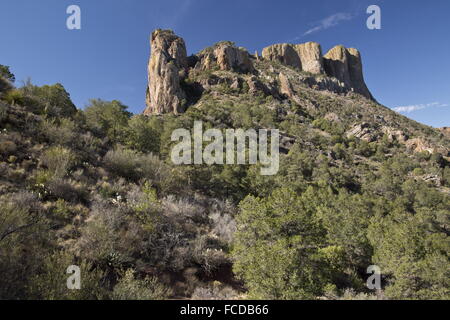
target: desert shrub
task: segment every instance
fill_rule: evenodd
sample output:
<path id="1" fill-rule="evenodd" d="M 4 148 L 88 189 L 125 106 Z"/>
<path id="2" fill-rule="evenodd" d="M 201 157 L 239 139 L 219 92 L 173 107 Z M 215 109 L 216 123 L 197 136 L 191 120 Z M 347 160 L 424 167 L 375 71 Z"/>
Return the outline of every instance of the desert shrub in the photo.
<path id="1" fill-rule="evenodd" d="M 232 215 L 228 213 L 224 213 L 216 211 L 209 216 L 213 223 L 213 231 L 212 229 L 213 234 L 217 236 L 220 240 L 229 245 L 233 242 L 234 236 L 236 229 L 236 223 Z"/>
<path id="2" fill-rule="evenodd" d="M 33 299 L 54 300 L 96 300 L 108 298 L 108 293 L 106 289 L 105 276 L 103 271 L 94 268 L 92 264 L 84 260 L 81 261 L 68 252 L 64 251 L 56 251 L 45 258 L 38 272 L 32 276 L 29 287 L 30 295 Z M 81 288 L 76 290 L 71 290 L 67 288 L 67 280 L 69 276 L 67 273 L 67 268 L 73 265 L 80 267 L 81 284 Z"/>
<path id="3" fill-rule="evenodd" d="M 116 176 L 125 178 L 129 180 L 135 180 L 139 179 L 138 168 L 138 163 L 139 157 L 137 152 L 123 148 L 119 147 L 114 150 L 108 151 L 103 160 L 105 166 L 110 172 Z"/>
<path id="4" fill-rule="evenodd" d="M 228 300 L 237 299 L 239 294 L 231 287 L 216 281 L 206 286 L 202 286 L 195 288 L 195 289 L 192 295 L 192 299 L 201 300 Z"/>
<path id="5" fill-rule="evenodd" d="M 7 117 L 7 111 L 8 106 L 1 101 L 0 102 L 0 123 L 2 123 Z"/>
<path id="6" fill-rule="evenodd" d="M 40 159 L 42 165 L 48 169 L 54 176 L 60 178 L 65 176 L 68 172 L 76 163 L 76 155 L 69 149 L 58 146 L 48 148 L 42 155 Z"/>
<path id="7" fill-rule="evenodd" d="M 58 177 L 54 177 L 49 180 L 45 186 L 47 191 L 50 196 L 72 202 L 77 202 L 86 200 L 88 193 L 85 189 L 85 186 L 72 180 L 68 179 L 63 179 Z"/>
<path id="8" fill-rule="evenodd" d="M 201 267 L 205 273 L 210 274 L 214 271 L 218 269 L 222 266 L 230 263 L 230 260 L 228 256 L 223 250 L 223 249 L 219 243 L 217 243 L 217 240 L 208 236 L 204 235 L 199 237 L 194 241 L 193 246 L 193 258 L 194 262 L 201 266 Z"/>
<path id="9" fill-rule="evenodd" d="M 2 98 L 3 100 L 12 105 L 25 105 L 29 100 L 21 90 L 17 89 L 13 89 L 7 91 L 3 93 Z"/>
<path id="10" fill-rule="evenodd" d="M 156 192 L 147 181 L 142 188 L 136 187 L 132 190 L 126 195 L 127 203 L 133 210 L 144 231 L 152 232 L 158 219 L 161 212 L 161 204 L 157 197 Z"/>
<path id="11" fill-rule="evenodd" d="M 382 294 L 378 295 L 361 292 L 356 292 L 355 290 L 351 289 L 345 289 L 342 295 L 340 296 L 332 296 L 331 299 L 344 300 L 383 300 L 384 298 Z"/>
<path id="12" fill-rule="evenodd" d="M 111 298 L 114 300 L 163 300 L 169 297 L 172 293 L 170 289 L 158 281 L 158 279 L 153 277 L 147 277 L 143 279 L 139 279 L 134 276 L 134 272 L 131 268 L 125 272 L 125 274 L 114 287 Z"/>
<path id="13" fill-rule="evenodd" d="M 50 143 L 69 146 L 75 142 L 75 138 L 77 135 L 76 130 L 77 132 L 77 128 L 74 122 L 67 118 L 59 119 L 59 123 L 54 120 L 44 120 L 41 124 L 41 131 L 45 137 L 49 140 Z"/>
<path id="14" fill-rule="evenodd" d="M 195 196 L 188 198 L 178 198 L 173 195 L 169 195 L 162 200 L 164 208 L 164 215 L 180 223 L 186 223 L 190 221 L 200 224 L 204 224 L 209 222 L 207 216 L 206 208 L 198 201 Z"/>
<path id="15" fill-rule="evenodd" d="M 144 155 L 139 156 L 138 164 L 139 168 L 139 173 L 142 178 L 150 182 L 157 187 L 161 194 L 165 194 L 172 191 L 178 187 L 179 179 L 177 182 L 175 177 L 172 173 L 172 168 L 164 162 L 157 156 L 153 154 L 149 153 Z"/>
<path id="16" fill-rule="evenodd" d="M 142 252 L 144 248 L 143 240 L 147 234 L 143 230 L 141 225 L 134 219 L 130 209 L 126 206 L 121 204 L 116 204 L 106 201 L 97 199 L 93 203 L 88 217 L 86 222 L 81 229 L 81 235 L 77 241 L 76 250 L 83 257 L 103 267 L 107 267 L 113 270 L 119 270 L 133 263 L 138 252 Z"/>
<path id="17" fill-rule="evenodd" d="M 0 139 L 0 155 L 7 156 L 8 156 L 16 152 L 17 148 L 17 145 L 12 141 L 7 140 L 5 141 L 1 141 Z"/>
<path id="18" fill-rule="evenodd" d="M 46 222 L 43 209 L 35 195 L 28 192 L 21 192 L 13 194 L 5 195 L 0 197 L 0 210 L 1 214 L 0 225 L 0 272 L 2 276 L 0 278 L 0 299 L 25 299 L 30 297 L 27 288 L 29 284 L 30 277 L 37 272 L 48 247 L 50 232 Z"/>

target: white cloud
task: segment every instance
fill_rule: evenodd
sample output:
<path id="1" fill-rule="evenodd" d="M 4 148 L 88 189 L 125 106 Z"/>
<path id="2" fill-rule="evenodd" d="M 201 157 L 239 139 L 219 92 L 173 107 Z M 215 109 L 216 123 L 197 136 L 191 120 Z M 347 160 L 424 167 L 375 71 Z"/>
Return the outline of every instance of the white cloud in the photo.
<path id="1" fill-rule="evenodd" d="M 449 104 L 444 104 L 437 102 L 432 102 L 434 103 L 422 104 L 413 105 L 403 106 L 399 106 L 392 109 L 395 111 L 401 113 L 408 113 L 432 107 L 447 107 L 448 105 Z"/>
<path id="2" fill-rule="evenodd" d="M 353 17 L 353 15 L 349 13 L 337 13 L 320 20 L 317 24 L 316 22 L 316 26 L 306 31 L 303 35 L 304 36 L 323 30 L 336 26 L 341 22 L 344 21 L 351 20 Z"/>

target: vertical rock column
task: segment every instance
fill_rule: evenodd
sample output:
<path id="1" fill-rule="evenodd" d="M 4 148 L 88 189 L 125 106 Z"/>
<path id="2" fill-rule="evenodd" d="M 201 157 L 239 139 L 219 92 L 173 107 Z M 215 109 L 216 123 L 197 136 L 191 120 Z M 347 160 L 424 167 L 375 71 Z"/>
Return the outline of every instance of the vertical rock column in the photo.
<path id="1" fill-rule="evenodd" d="M 338 45 L 329 50 L 324 57 L 326 74 L 339 80 L 343 83 L 345 87 L 350 88 L 351 86 L 350 73 L 349 73 L 347 52 L 346 48 L 342 45 Z"/>
<path id="2" fill-rule="evenodd" d="M 363 73 L 362 62 L 360 52 L 356 49 L 351 48 L 347 49 L 348 59 L 350 78 L 355 92 L 359 93 L 368 98 L 374 100 L 374 99 L 366 85 L 364 80 Z"/>
<path id="3" fill-rule="evenodd" d="M 152 114 L 173 113 L 177 114 L 184 112 L 184 104 L 186 96 L 180 85 L 180 75 L 187 67 L 187 56 L 185 43 L 183 39 L 177 36 L 171 30 L 162 30 L 158 29 L 152 33 L 151 40 L 151 54 L 148 66 L 148 84 L 146 102 L 147 106 L 143 113 L 148 115 Z"/>
<path id="4" fill-rule="evenodd" d="M 359 51 L 353 48 L 346 49 L 346 48 L 340 45 L 329 50 L 324 57 L 325 70 L 328 75 L 334 77 L 343 82 L 344 86 L 370 99 L 374 99 L 367 87 L 364 80 L 363 74 L 361 57 Z"/>

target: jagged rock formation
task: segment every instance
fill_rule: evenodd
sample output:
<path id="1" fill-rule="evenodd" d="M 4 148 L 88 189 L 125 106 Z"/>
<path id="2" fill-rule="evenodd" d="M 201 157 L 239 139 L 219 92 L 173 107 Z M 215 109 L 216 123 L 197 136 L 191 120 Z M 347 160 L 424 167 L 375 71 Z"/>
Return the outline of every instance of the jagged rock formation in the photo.
<path id="1" fill-rule="evenodd" d="M 172 31 L 161 30 L 157 30 L 152 33 L 151 40 L 151 55 L 148 66 L 148 76 L 149 82 L 147 90 L 147 107 L 143 114 L 155 114 L 168 113 L 172 112 L 176 114 L 184 111 L 183 101 L 187 98 L 180 85 L 180 72 L 187 67 L 187 60 L 186 47 L 183 39 L 175 35 Z"/>
<path id="2" fill-rule="evenodd" d="M 308 72 L 297 74 L 299 80 L 313 89 L 324 90 L 340 94 L 351 92 L 359 93 L 369 99 L 373 99 L 364 81 L 360 53 L 355 49 L 336 46 L 323 57 L 320 44 L 313 42 L 298 44 L 277 44 L 264 48 L 261 57 L 257 53 L 253 56 L 248 53 L 246 49 L 235 46 L 232 42 L 224 41 L 187 58 L 185 42 L 171 31 L 158 29 L 152 33 L 151 42 L 151 55 L 148 67 L 147 107 L 143 114 L 181 113 L 185 111 L 186 106 L 196 100 L 191 95 L 201 95 L 203 91 L 215 85 L 225 83 L 230 89 L 241 90 L 244 83 L 249 89 L 249 93 L 254 95 L 261 94 L 276 97 L 285 96 L 299 104 L 300 99 L 297 93 L 293 90 L 288 78 L 281 74 L 278 78 L 279 88 L 276 83 L 266 84 L 258 76 L 260 72 L 254 66 L 264 61 L 275 61 L 299 71 Z M 235 76 L 224 80 L 212 75 L 207 79 L 203 79 L 193 85 L 185 82 L 191 71 L 218 71 L 228 71 L 247 76 L 243 78 Z"/>
<path id="3" fill-rule="evenodd" d="M 222 70 L 230 70 L 234 71 L 248 73 L 253 71 L 253 66 L 248 53 L 245 49 L 236 47 L 232 45 L 228 44 L 220 43 L 214 51 L 214 56 L 221 71 Z"/>

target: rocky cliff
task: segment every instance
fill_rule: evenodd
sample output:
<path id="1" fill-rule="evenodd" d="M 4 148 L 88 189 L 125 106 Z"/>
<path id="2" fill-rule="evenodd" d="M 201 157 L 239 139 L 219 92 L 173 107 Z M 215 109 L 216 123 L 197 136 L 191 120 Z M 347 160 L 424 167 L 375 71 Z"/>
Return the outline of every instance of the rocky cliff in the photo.
<path id="1" fill-rule="evenodd" d="M 145 114 L 182 113 L 193 99 L 193 95 L 199 95 L 210 86 L 220 83 L 224 83 L 232 89 L 240 89 L 245 82 L 253 94 L 259 92 L 276 97 L 287 96 L 298 103 L 298 96 L 290 88 L 289 81 L 282 76 L 270 83 L 264 83 L 266 79 L 261 78 L 263 73 L 254 65 L 262 62 L 277 63 L 291 68 L 299 73 L 298 78 L 313 89 L 324 90 L 339 94 L 354 92 L 372 100 L 374 100 L 364 81 L 362 67 L 361 56 L 358 50 L 352 48 L 348 49 L 342 46 L 335 46 L 323 56 L 320 44 L 313 42 L 298 44 L 277 44 L 264 48 L 260 58 L 257 53 L 251 56 L 244 48 L 236 47 L 233 42 L 224 41 L 206 49 L 197 54 L 187 57 L 184 40 L 169 30 L 157 30 L 152 33 L 151 40 L 151 55 L 148 66 L 148 84 Z M 249 76 L 223 79 L 212 77 L 194 84 L 186 85 L 186 80 L 191 72 L 200 72 L 203 71 L 229 71 L 234 73 Z"/>
<path id="2" fill-rule="evenodd" d="M 175 35 L 172 31 L 156 30 L 151 37 L 151 55 L 148 66 L 148 77 L 149 81 L 146 100 L 147 106 L 144 114 L 155 114 L 168 113 L 172 112 L 176 114 L 184 111 L 184 102 L 186 97 L 180 85 L 180 75 L 187 67 L 187 60 L 186 47 L 183 39 Z"/>

